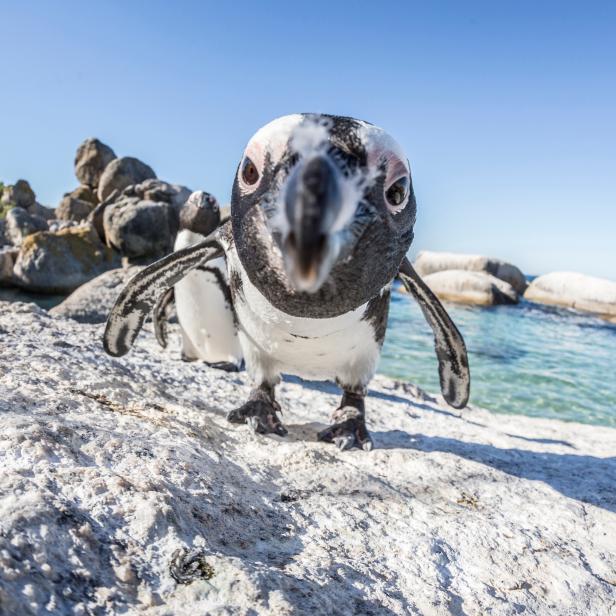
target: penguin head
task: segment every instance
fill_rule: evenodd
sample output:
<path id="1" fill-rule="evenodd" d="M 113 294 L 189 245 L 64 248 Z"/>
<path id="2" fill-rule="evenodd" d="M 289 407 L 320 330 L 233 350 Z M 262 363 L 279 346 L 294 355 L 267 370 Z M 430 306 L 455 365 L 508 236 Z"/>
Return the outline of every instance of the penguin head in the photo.
<path id="1" fill-rule="evenodd" d="M 252 282 L 267 296 L 275 293 L 272 288 L 283 287 L 285 292 L 310 303 L 310 294 L 317 302 L 345 290 L 355 298 L 346 303 L 358 305 L 375 294 L 393 278 L 412 241 L 416 210 L 409 165 L 400 147 L 387 132 L 366 122 L 346 117 L 317 114 L 295 114 L 276 119 L 259 130 L 248 142 L 238 168 L 232 193 L 231 212 L 233 234 L 239 257 Z M 362 286 L 360 291 L 348 289 L 352 280 Z"/>
<path id="2" fill-rule="evenodd" d="M 200 235 L 207 236 L 217 228 L 221 220 L 221 214 L 219 205 L 215 197 L 209 193 L 202 191 L 197 191 L 192 193 L 180 209 L 179 214 L 179 230 L 189 230 Z"/>

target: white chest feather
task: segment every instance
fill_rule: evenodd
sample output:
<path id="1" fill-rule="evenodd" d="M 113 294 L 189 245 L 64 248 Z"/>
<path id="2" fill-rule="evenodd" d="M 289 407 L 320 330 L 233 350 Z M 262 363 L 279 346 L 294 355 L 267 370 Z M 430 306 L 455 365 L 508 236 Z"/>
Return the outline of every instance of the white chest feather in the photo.
<path id="1" fill-rule="evenodd" d="M 274 307 L 250 281 L 234 250 L 229 250 L 228 255 L 230 271 L 239 272 L 241 279 L 241 291 L 233 301 L 240 325 L 240 340 L 249 372 L 258 380 L 262 378 L 275 378 L 281 373 L 293 374 L 304 378 L 318 380 L 337 380 L 347 385 L 365 385 L 374 374 L 380 351 L 372 326 L 364 317 L 366 305 L 336 317 L 319 319 L 291 316 Z"/>

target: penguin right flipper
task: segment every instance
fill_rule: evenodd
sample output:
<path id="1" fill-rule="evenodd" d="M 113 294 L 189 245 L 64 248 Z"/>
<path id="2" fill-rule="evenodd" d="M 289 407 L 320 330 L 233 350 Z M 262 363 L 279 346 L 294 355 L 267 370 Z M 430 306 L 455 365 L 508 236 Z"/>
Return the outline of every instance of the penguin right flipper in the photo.
<path id="1" fill-rule="evenodd" d="M 130 350 L 142 326 L 146 316 L 150 313 L 160 296 L 185 276 L 188 272 L 211 259 L 222 256 L 225 252 L 216 240 L 207 240 L 201 243 L 170 254 L 144 269 L 130 280 L 121 292 L 108 317 L 103 340 L 104 349 L 111 356 L 122 356 Z"/>
<path id="2" fill-rule="evenodd" d="M 466 348 L 463 338 L 455 325 L 438 299 L 416 272 L 406 257 L 400 266 L 399 275 L 408 292 L 415 298 L 434 333 L 435 349 L 439 364 L 439 373 L 441 389 L 443 396 L 448 403 L 455 408 L 463 408 L 468 402 L 470 391 L 470 374 Z"/>
<path id="3" fill-rule="evenodd" d="M 167 330 L 168 308 L 174 301 L 174 288 L 172 287 L 165 292 L 158 300 L 152 312 L 152 318 L 154 330 L 158 343 L 162 348 L 166 348 L 168 343 Z"/>

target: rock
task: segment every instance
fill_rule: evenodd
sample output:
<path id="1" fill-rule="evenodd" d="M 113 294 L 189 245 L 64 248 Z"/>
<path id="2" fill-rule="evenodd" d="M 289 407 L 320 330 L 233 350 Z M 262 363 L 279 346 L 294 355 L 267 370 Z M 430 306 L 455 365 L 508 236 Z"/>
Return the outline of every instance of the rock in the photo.
<path id="1" fill-rule="evenodd" d="M 10 204 L 28 210 L 35 202 L 35 194 L 29 184 L 26 180 L 20 179 L 13 185 L 4 186 L 3 189 L 1 199 L 3 204 Z"/>
<path id="2" fill-rule="evenodd" d="M 32 291 L 46 293 L 66 293 L 71 291 L 105 271 L 119 266 L 120 258 L 109 248 L 103 245 L 91 226 L 80 226 L 63 229 L 55 233 L 43 232 L 27 237 L 22 244 L 14 269 L 14 276 L 17 285 Z"/>
<path id="3" fill-rule="evenodd" d="M 28 213 L 41 219 L 48 221 L 55 219 L 55 210 L 51 208 L 44 206 L 37 202 L 36 202 L 28 208 Z"/>
<path id="4" fill-rule="evenodd" d="M 139 197 L 143 200 L 160 201 L 168 203 L 174 207 L 178 212 L 191 195 L 191 190 L 186 187 L 176 184 L 172 184 L 156 179 L 149 179 L 139 184 L 125 189 L 125 194 L 133 194 Z"/>
<path id="5" fill-rule="evenodd" d="M 513 304 L 518 302 L 518 295 L 513 287 L 506 282 L 484 272 L 463 270 L 446 270 L 424 276 L 423 279 L 433 292 L 441 299 L 458 303 L 489 306 L 503 304 Z"/>
<path id="6" fill-rule="evenodd" d="M 13 269 L 19 250 L 11 247 L 9 248 L 4 248 L 0 249 L 0 286 L 12 286 L 13 282 Z"/>
<path id="7" fill-rule="evenodd" d="M 171 252 L 178 228 L 178 214 L 171 205 L 165 202 L 143 201 L 136 197 L 124 196 L 118 200 L 108 205 L 104 211 L 103 219 L 105 236 L 108 244 L 130 259 L 139 259 L 157 257 Z"/>
<path id="8" fill-rule="evenodd" d="M 160 351 L 151 332 L 142 332 L 132 352 L 121 358 L 106 357 L 101 348 L 102 325 L 87 325 L 55 317 L 32 305 L 0 302 L 0 411 L 2 415 L 2 472 L 0 476 L 0 597 L 6 614 L 299 614 L 540 614 L 607 615 L 614 608 L 616 559 L 616 429 L 489 412 L 476 408 L 458 412 L 399 389 L 388 378 L 376 377 L 367 400 L 368 421 L 377 445 L 373 452 L 343 452 L 314 438 L 340 400 L 333 387 L 284 381 L 277 387 L 289 438 L 254 435 L 246 426 L 229 425 L 224 415 L 246 400 L 251 385 L 245 373 L 230 374 L 174 359 L 177 348 Z"/>
<path id="9" fill-rule="evenodd" d="M 156 175 L 150 167 L 137 159 L 132 157 L 117 158 L 109 163 L 102 174 L 98 187 L 98 199 L 102 202 L 116 190 L 121 192 L 128 186 L 141 183 L 145 180 L 152 178 L 156 178 Z"/>
<path id="10" fill-rule="evenodd" d="M 6 216 L 6 223 L 5 236 L 16 246 L 20 246 L 23 242 L 24 238 L 34 233 L 48 229 L 46 221 L 36 216 L 33 216 L 23 208 L 19 207 L 15 207 L 10 210 Z"/>
<path id="11" fill-rule="evenodd" d="M 78 148 L 76 154 L 74 163 L 75 169 L 75 174 L 80 183 L 94 188 L 98 186 L 101 176 L 108 164 L 116 158 L 116 156 L 112 149 L 95 138 L 88 138 Z"/>
<path id="12" fill-rule="evenodd" d="M 554 272 L 536 278 L 529 286 L 523 297 L 528 300 L 539 303 L 566 307 L 597 314 L 616 321 L 616 282 L 572 272 Z"/>
<path id="13" fill-rule="evenodd" d="M 54 315 L 72 319 L 84 323 L 104 323 L 121 290 L 130 279 L 141 270 L 143 266 L 132 266 L 110 270 L 91 280 L 78 288 L 61 303 L 49 311 Z"/>
<path id="14" fill-rule="evenodd" d="M 56 209 L 56 215 L 58 219 L 80 221 L 85 220 L 98 204 L 98 198 L 96 193 L 89 186 L 81 185 L 70 193 L 66 193 Z"/>
<path id="15" fill-rule="evenodd" d="M 49 231 L 55 233 L 60 230 L 73 227 L 80 226 L 80 223 L 70 220 L 59 220 L 55 219 L 49 222 Z"/>
<path id="16" fill-rule="evenodd" d="M 418 253 L 414 266 L 417 271 L 423 277 L 433 273 L 448 270 L 463 270 L 485 272 L 508 283 L 520 294 L 524 293 L 528 283 L 523 273 L 516 266 L 501 260 L 478 255 L 471 255 L 455 253 L 424 251 Z"/>

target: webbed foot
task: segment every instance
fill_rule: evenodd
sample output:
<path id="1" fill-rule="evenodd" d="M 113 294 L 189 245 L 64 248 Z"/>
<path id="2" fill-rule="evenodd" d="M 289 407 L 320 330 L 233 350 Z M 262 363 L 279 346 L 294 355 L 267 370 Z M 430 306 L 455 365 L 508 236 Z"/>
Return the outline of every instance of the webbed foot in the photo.
<path id="1" fill-rule="evenodd" d="M 260 388 L 253 390 L 248 401 L 244 404 L 228 413 L 227 418 L 231 423 L 246 423 L 253 429 L 255 433 L 262 434 L 274 433 L 280 436 L 284 436 L 288 433 L 287 429 L 283 426 L 278 416 L 281 411 L 280 405 L 275 400 L 273 396 L 273 387 L 265 386 L 261 386 Z"/>
<path id="2" fill-rule="evenodd" d="M 363 395 L 345 392 L 340 407 L 334 411 L 332 418 L 333 424 L 327 428 L 319 432 L 317 436 L 318 440 L 333 443 L 342 451 L 356 447 L 366 451 L 372 450 L 374 446 L 372 439 L 366 427 Z"/>

